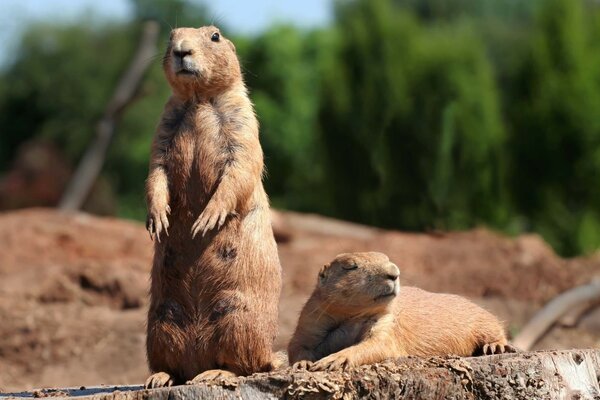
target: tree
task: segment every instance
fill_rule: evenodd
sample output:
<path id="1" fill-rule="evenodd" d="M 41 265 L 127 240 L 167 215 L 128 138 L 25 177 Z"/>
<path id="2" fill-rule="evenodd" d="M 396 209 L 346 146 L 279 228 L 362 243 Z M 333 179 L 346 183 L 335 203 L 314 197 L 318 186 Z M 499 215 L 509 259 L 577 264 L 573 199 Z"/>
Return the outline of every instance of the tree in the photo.
<path id="1" fill-rule="evenodd" d="M 590 25 L 585 15 L 583 2 L 566 0 L 547 0 L 539 10 L 527 58 L 515 79 L 522 84 L 519 93 L 512 93 L 513 103 L 508 106 L 508 116 L 513 126 L 510 136 L 511 162 L 511 186 L 515 204 L 529 228 L 542 233 L 551 244 L 566 254 L 597 249 L 600 244 L 600 189 L 596 178 L 600 170 L 600 100 L 600 72 L 597 68 L 598 41 L 591 36 Z"/>
<path id="2" fill-rule="evenodd" d="M 504 131 L 499 111 L 498 96 L 484 48 L 469 28 L 440 27 L 426 31 L 411 15 L 397 10 L 389 1 L 378 0 L 339 4 L 337 11 L 339 36 L 343 38 L 334 64 L 324 75 L 324 99 L 321 103 L 322 140 L 326 150 L 329 185 L 332 189 L 338 216 L 379 225 L 408 229 L 422 229 L 430 227 L 462 228 L 482 222 L 501 225 L 507 214 L 503 161 Z"/>

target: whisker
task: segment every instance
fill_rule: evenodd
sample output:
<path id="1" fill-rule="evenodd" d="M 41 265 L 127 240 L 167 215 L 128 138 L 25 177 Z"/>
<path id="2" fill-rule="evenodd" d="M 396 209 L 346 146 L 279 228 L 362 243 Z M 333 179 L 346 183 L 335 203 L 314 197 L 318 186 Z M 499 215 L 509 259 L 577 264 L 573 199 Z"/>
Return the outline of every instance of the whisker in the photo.
<path id="1" fill-rule="evenodd" d="M 156 61 L 160 56 L 161 58 L 161 54 L 162 53 L 158 52 L 157 53 L 143 60 L 146 61 L 151 60 L 152 62 Z"/>
<path id="2" fill-rule="evenodd" d="M 225 14 L 223 13 L 225 12 L 221 12 L 219 13 L 213 14 L 210 25 L 216 26 L 220 26 L 223 20 Z"/>
<path id="3" fill-rule="evenodd" d="M 173 28 L 167 20 L 161 16 L 158 16 L 158 18 L 162 24 L 167 25 L 171 31 L 172 29 L 173 31 Z"/>
<path id="4" fill-rule="evenodd" d="M 238 55 L 239 62 L 240 60 L 240 65 L 243 72 L 255 78 L 258 78 L 258 75 L 254 73 L 245 66 L 245 64 L 244 60 L 240 57 Z"/>

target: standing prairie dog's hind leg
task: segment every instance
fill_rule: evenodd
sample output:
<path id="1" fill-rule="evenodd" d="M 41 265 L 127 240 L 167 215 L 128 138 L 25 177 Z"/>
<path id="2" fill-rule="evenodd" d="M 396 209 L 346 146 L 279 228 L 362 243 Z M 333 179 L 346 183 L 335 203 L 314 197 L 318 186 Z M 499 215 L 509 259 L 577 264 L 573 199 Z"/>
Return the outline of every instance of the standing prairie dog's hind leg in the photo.
<path id="1" fill-rule="evenodd" d="M 215 369 L 209 370 L 203 372 L 199 374 L 191 380 L 185 383 L 189 385 L 198 384 L 211 381 L 222 381 L 228 378 L 232 378 L 237 376 L 236 374 L 230 371 L 219 369 Z"/>
<path id="2" fill-rule="evenodd" d="M 169 387 L 174 385 L 174 380 L 172 376 L 167 373 L 163 372 L 159 372 L 150 376 L 146 381 L 144 387 L 147 389 L 165 387 Z"/>

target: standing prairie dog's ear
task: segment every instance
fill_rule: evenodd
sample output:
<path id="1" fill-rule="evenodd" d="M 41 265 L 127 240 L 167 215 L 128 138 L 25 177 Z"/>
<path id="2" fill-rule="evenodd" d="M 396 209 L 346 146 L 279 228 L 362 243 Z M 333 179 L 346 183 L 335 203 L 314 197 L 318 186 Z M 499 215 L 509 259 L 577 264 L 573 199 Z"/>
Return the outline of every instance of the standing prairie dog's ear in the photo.
<path id="1" fill-rule="evenodd" d="M 319 272 L 318 279 L 319 284 L 323 284 L 325 282 L 327 275 L 326 271 L 330 265 L 331 264 L 326 264 L 322 266 Z"/>
<path id="2" fill-rule="evenodd" d="M 236 48 L 232 41 L 231 40 L 227 40 L 227 44 L 230 46 L 234 53 L 236 53 Z"/>

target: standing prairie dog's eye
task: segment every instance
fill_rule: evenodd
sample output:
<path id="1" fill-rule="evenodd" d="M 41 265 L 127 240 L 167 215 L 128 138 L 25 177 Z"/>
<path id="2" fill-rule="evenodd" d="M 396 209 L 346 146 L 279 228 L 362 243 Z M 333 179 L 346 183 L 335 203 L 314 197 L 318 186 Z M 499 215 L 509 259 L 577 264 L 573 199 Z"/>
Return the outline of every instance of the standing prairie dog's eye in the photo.
<path id="1" fill-rule="evenodd" d="M 350 270 L 357 269 L 358 267 L 358 265 L 354 263 L 350 264 L 345 264 L 341 267 L 345 270 Z"/>
<path id="2" fill-rule="evenodd" d="M 211 41 L 215 42 L 219 42 L 220 40 L 220 34 L 218 32 L 214 32 L 216 33 L 213 33 L 211 37 Z"/>

